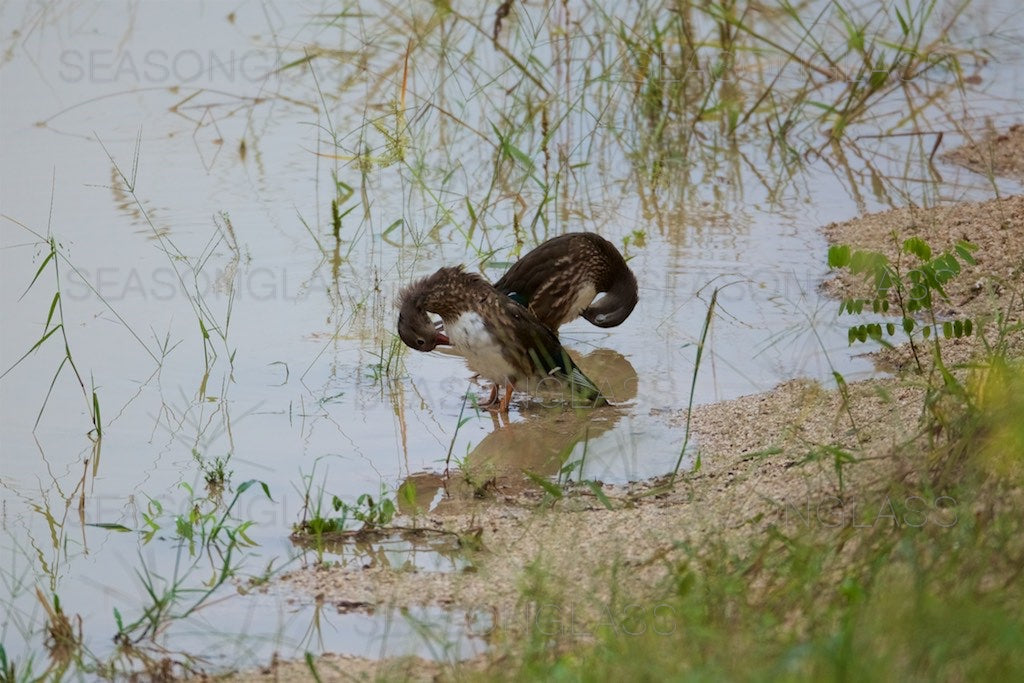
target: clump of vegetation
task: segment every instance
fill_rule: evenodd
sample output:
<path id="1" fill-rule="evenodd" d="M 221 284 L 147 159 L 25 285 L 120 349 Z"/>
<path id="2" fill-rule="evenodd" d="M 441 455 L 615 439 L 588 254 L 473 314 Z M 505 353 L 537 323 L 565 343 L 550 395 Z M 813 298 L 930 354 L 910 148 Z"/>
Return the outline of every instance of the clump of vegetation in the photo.
<path id="1" fill-rule="evenodd" d="M 72 664 L 81 664 L 83 655 L 82 630 L 82 621 L 80 616 L 70 617 L 62 609 L 59 597 L 55 593 L 51 604 L 37 587 L 36 591 L 37 597 L 47 616 L 47 625 L 45 631 L 45 644 L 50 657 L 51 664 L 46 673 L 51 675 L 59 680 Z"/>
<path id="2" fill-rule="evenodd" d="M 88 389 L 72 353 L 64 311 L 64 306 L 61 288 L 61 263 L 63 262 L 73 270 L 62 247 L 51 232 L 44 236 L 26 227 L 40 242 L 46 248 L 46 254 L 27 287 L 25 293 L 32 289 L 48 267 L 52 267 L 52 272 L 55 290 L 48 309 L 42 332 L 36 342 L 16 361 L 0 374 L 0 381 L 52 338 L 60 340 L 63 344 L 63 356 L 54 373 L 50 383 L 50 389 L 43 401 L 32 429 L 37 428 L 42 417 L 52 391 L 65 367 L 70 369 L 83 394 L 92 425 L 91 434 L 98 440 L 102 437 L 103 429 L 98 392 L 94 385 Z"/>
<path id="3" fill-rule="evenodd" d="M 931 473 L 933 485 L 941 488 L 949 485 L 965 459 L 976 447 L 975 441 L 982 430 L 984 412 L 993 408 L 983 404 L 981 398 L 991 383 L 1004 383 L 1008 369 L 1005 340 L 1021 327 L 1007 324 L 1005 316 L 995 316 L 999 342 L 990 345 L 983 337 L 984 356 L 973 364 L 973 373 L 947 366 L 941 340 L 969 337 L 979 332 L 983 327 L 969 316 L 943 318 L 938 311 L 939 305 L 950 301 L 944 286 L 962 273 L 964 265 L 974 265 L 976 247 L 965 241 L 958 242 L 953 249 L 936 254 L 922 238 L 912 237 L 902 242 L 899 256 L 912 256 L 913 262 L 905 265 L 900 258 L 893 261 L 879 251 L 854 250 L 844 245 L 829 248 L 829 266 L 844 269 L 867 280 L 871 288 L 870 296 L 845 298 L 840 303 L 839 314 L 856 315 L 869 310 L 875 314 L 897 318 L 897 322 L 884 319 L 851 326 L 848 332 L 850 343 L 872 340 L 891 347 L 890 338 L 902 334 L 913 356 L 915 371 L 925 375 L 925 396 L 921 414 L 921 426 L 933 452 Z M 845 383 L 840 381 L 840 388 L 845 391 Z"/>
<path id="4" fill-rule="evenodd" d="M 225 468 L 231 457 L 230 454 L 206 459 L 198 450 L 193 449 L 192 453 L 205 482 L 208 493 L 212 496 L 220 495 L 226 487 L 230 485 L 230 479 L 233 473 Z"/>
<path id="5" fill-rule="evenodd" d="M 977 247 L 965 241 L 960 241 L 953 250 L 934 256 L 931 246 L 920 237 L 910 237 L 902 243 L 900 254 L 915 257 L 917 262 L 908 267 L 899 260 L 892 262 L 883 252 L 868 250 L 853 250 L 847 245 L 832 246 L 828 253 L 829 267 L 836 269 L 847 268 L 851 274 L 862 277 L 869 282 L 872 290 L 871 296 L 842 299 L 839 309 L 840 314 L 860 315 L 867 309 L 876 314 L 891 314 L 899 317 L 899 324 L 889 321 L 865 323 L 851 326 L 848 333 L 850 343 L 869 341 L 883 342 L 899 333 L 904 334 L 912 350 L 918 372 L 924 372 L 919 344 L 932 338 L 935 361 L 941 364 L 942 354 L 939 342 L 939 330 L 945 339 L 971 336 L 975 325 L 970 317 L 941 321 L 936 314 L 936 297 L 948 302 L 949 298 L 942 286 L 962 272 L 962 264 L 974 265 L 973 253 Z M 926 319 L 922 324 L 918 319 L 921 315 Z"/>
<path id="6" fill-rule="evenodd" d="M 363 492 L 354 503 L 349 503 L 335 495 L 331 495 L 329 506 L 325 501 L 326 493 L 322 484 L 317 494 L 312 493 L 313 474 L 305 477 L 306 483 L 302 519 L 293 525 L 292 539 L 313 542 L 318 550 L 318 558 L 321 562 L 325 542 L 342 537 L 364 536 L 376 532 L 391 523 L 397 511 L 395 503 L 382 483 L 378 497 Z M 360 526 L 352 528 L 355 521 Z"/>

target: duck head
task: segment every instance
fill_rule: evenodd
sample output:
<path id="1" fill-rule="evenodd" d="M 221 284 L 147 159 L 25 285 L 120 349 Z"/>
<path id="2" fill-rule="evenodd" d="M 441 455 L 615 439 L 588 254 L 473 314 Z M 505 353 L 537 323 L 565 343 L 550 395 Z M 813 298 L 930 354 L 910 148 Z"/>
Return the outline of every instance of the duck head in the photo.
<path id="1" fill-rule="evenodd" d="M 420 310 L 408 311 L 400 311 L 398 322 L 399 336 L 406 345 L 416 350 L 425 352 L 433 350 L 437 345 L 449 345 L 450 341 L 441 328 L 435 325 L 425 311 Z"/>
<path id="2" fill-rule="evenodd" d="M 429 352 L 439 345 L 447 345 L 451 343 L 440 324 L 433 321 L 428 315 L 427 298 L 434 284 L 435 276 L 421 280 L 402 290 L 398 298 L 399 314 L 397 326 L 400 338 L 409 347 L 419 351 Z"/>
<path id="3" fill-rule="evenodd" d="M 637 282 L 635 276 L 623 263 L 623 268 L 616 272 L 614 282 L 604 295 L 581 313 L 583 317 L 596 326 L 606 328 L 618 326 L 631 314 L 638 301 Z"/>

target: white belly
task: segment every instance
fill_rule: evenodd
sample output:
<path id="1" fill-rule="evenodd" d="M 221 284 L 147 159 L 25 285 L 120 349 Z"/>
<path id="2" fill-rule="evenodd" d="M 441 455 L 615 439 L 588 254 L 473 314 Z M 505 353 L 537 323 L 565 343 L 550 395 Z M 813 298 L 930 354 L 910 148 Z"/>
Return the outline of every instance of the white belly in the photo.
<path id="1" fill-rule="evenodd" d="M 504 358 L 501 348 L 488 332 L 480 315 L 474 312 L 465 312 L 453 324 L 445 326 L 451 345 L 464 356 L 470 369 L 487 379 L 498 384 L 502 384 L 515 375 L 515 370 Z"/>
<path id="2" fill-rule="evenodd" d="M 561 321 L 561 324 L 565 324 L 580 316 L 585 309 L 591 305 L 597 294 L 594 284 L 587 283 L 579 289 L 572 305 L 565 320 Z"/>

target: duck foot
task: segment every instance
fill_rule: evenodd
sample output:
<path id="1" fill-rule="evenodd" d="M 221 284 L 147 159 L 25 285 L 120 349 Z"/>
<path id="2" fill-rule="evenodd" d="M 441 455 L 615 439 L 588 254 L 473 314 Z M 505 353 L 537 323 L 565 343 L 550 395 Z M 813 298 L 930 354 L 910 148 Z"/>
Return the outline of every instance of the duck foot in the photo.
<path id="1" fill-rule="evenodd" d="M 492 384 L 490 390 L 488 398 L 484 401 L 478 403 L 478 406 L 483 407 L 490 409 L 490 406 L 493 406 L 497 399 L 498 393 L 498 389 L 497 384 Z"/>
<path id="2" fill-rule="evenodd" d="M 500 404 L 500 413 L 508 415 L 508 407 L 514 390 L 514 386 L 512 382 L 508 382 L 506 386 L 506 390 L 503 399 Z"/>
<path id="3" fill-rule="evenodd" d="M 485 402 L 479 403 L 478 405 L 490 411 L 506 415 L 508 414 L 508 409 L 514 389 L 514 385 L 510 382 L 506 384 L 504 395 L 500 401 L 497 400 L 498 392 L 498 388 L 497 384 L 492 385 L 491 392 L 488 398 Z"/>

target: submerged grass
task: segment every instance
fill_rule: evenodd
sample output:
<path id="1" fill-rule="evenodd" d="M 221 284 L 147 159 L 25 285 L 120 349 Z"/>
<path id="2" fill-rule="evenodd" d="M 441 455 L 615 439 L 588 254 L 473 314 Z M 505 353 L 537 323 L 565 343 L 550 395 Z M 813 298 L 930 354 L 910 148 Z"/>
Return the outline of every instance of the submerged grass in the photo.
<path id="1" fill-rule="evenodd" d="M 49 266 L 51 266 L 55 290 L 49 306 L 42 332 L 39 338 L 23 355 L 0 374 L 1 380 L 39 349 L 52 337 L 59 338 L 63 343 L 63 356 L 54 373 L 32 429 L 37 429 L 45 411 L 51 395 L 65 366 L 69 367 L 83 394 L 92 425 L 90 435 L 94 435 L 97 442 L 96 449 L 104 431 L 100 410 L 99 398 L 95 384 L 88 389 L 72 353 L 64 311 L 64 304 L 61 289 L 61 263 L 68 260 L 52 230 L 52 222 L 48 222 L 46 236 L 42 235 L 24 225 L 21 226 L 37 237 L 45 250 L 45 256 L 25 290 L 22 297 L 30 291 Z M 52 193 L 50 217 L 52 221 Z M 59 337 L 54 336 L 59 332 Z"/>

